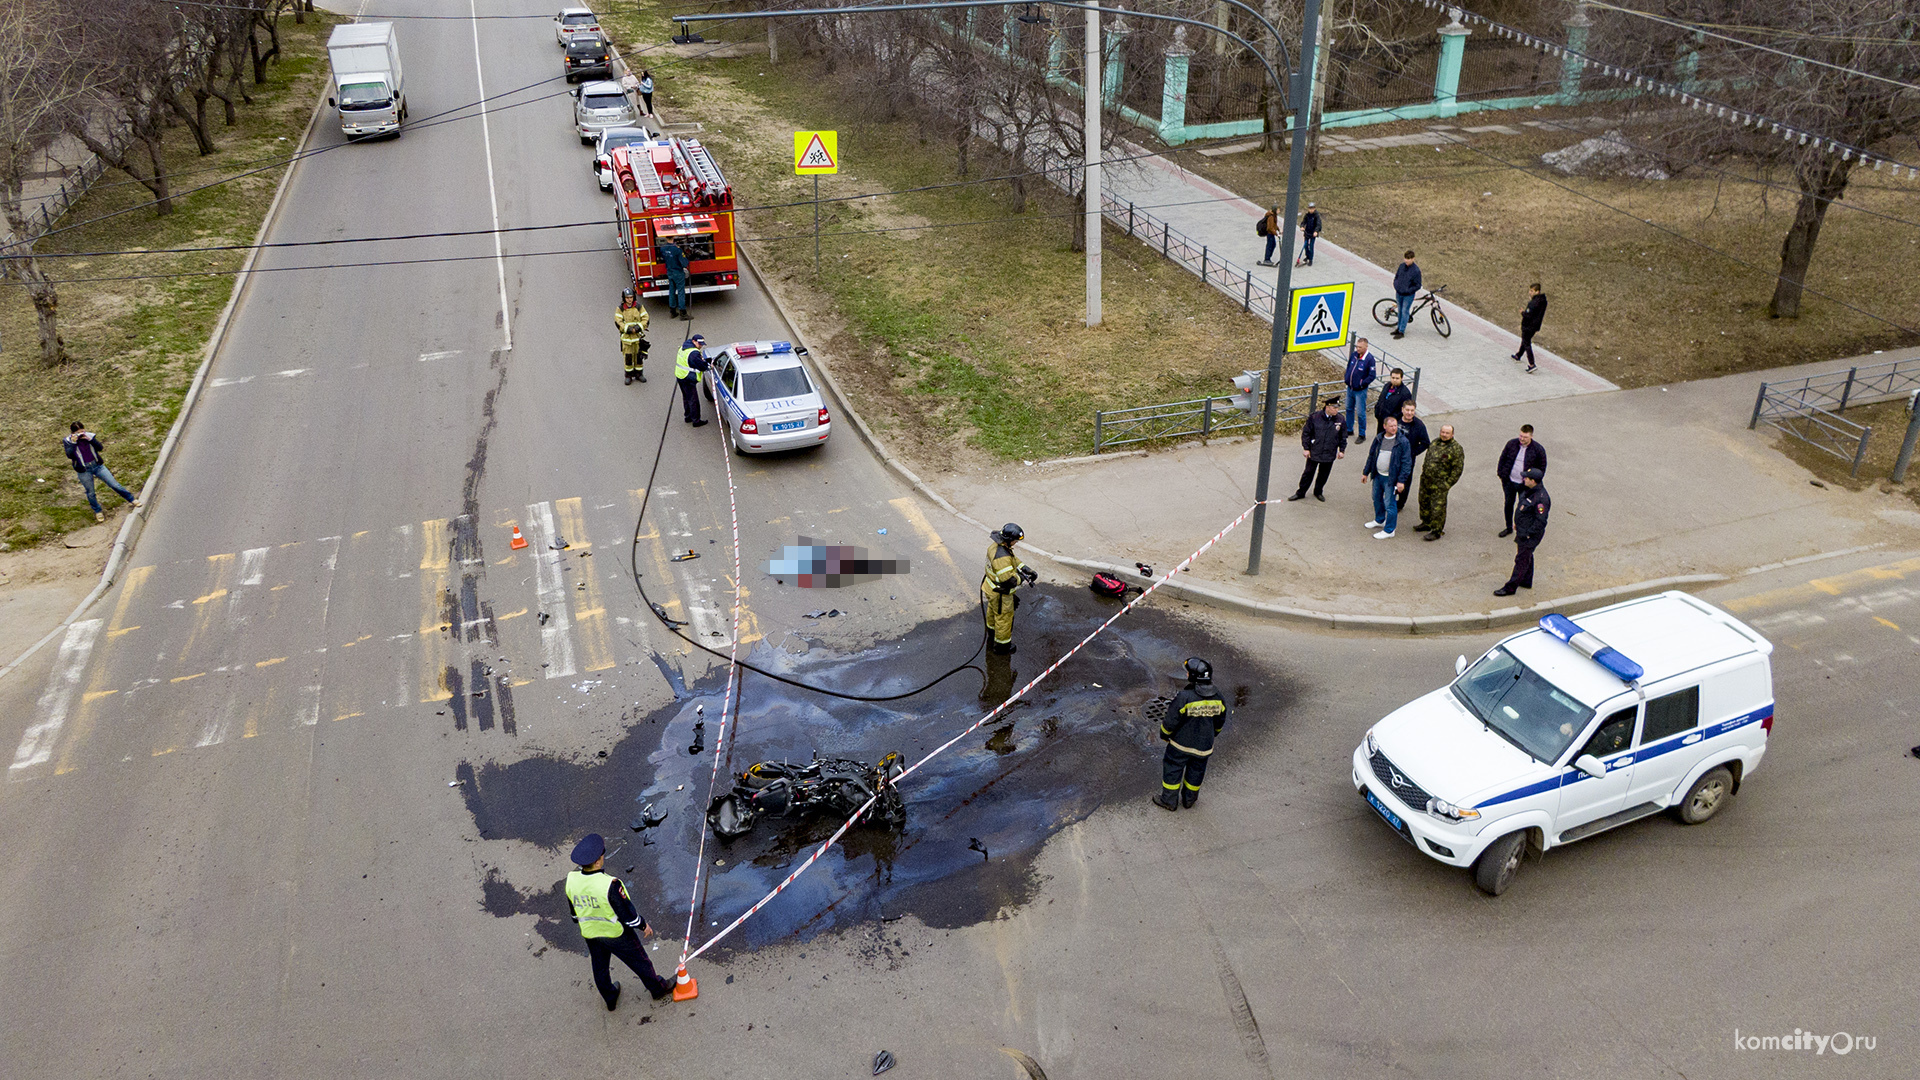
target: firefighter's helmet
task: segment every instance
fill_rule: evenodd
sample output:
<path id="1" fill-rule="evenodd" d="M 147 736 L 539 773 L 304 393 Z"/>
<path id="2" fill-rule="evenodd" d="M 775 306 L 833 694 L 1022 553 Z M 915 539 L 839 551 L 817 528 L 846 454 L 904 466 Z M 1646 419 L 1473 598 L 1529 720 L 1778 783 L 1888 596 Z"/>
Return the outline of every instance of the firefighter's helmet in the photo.
<path id="1" fill-rule="evenodd" d="M 1212 672 L 1211 665 L 1204 659 L 1195 657 L 1188 659 L 1185 663 L 1185 669 L 1191 681 L 1198 682 L 1212 682 Z"/>

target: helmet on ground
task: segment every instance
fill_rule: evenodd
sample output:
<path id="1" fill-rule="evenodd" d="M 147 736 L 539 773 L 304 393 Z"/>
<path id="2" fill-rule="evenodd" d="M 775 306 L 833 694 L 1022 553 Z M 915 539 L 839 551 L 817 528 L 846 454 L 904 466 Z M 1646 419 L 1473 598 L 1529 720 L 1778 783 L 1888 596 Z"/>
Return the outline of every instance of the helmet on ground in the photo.
<path id="1" fill-rule="evenodd" d="M 1209 682 L 1213 679 L 1211 665 L 1204 659 L 1195 657 L 1188 659 L 1185 663 L 1186 672 L 1191 680 L 1199 682 Z"/>
<path id="2" fill-rule="evenodd" d="M 1000 530 L 993 534 L 994 538 L 1002 542 L 1016 542 L 1024 539 L 1024 530 L 1016 523 L 1009 522 Z"/>

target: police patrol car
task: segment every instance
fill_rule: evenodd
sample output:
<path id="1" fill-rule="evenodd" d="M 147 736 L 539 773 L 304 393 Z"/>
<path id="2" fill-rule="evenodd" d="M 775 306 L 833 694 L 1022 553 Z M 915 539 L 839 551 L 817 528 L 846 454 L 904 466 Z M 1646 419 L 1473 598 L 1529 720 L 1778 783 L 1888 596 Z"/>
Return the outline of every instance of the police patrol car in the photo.
<path id="1" fill-rule="evenodd" d="M 831 416 L 818 390 L 799 358 L 807 352 L 786 341 L 733 342 L 710 354 L 711 375 L 717 387 L 719 412 L 737 452 L 744 454 L 770 452 L 822 445 L 831 433 Z"/>
<path id="2" fill-rule="evenodd" d="M 1769 642 L 1730 614 L 1677 590 L 1611 606 L 1577 616 L 1547 615 L 1537 627 L 1505 639 L 1471 666 L 1460 656 L 1453 683 L 1406 704 L 1374 725 L 1352 755 L 1352 782 L 1376 815 L 1424 854 L 1450 865 L 1473 868 L 1476 885 L 1492 896 L 1505 892 L 1528 849 L 1541 853 L 1667 809 L 1687 825 L 1705 822 L 1722 808 L 1764 756 L 1774 714 Z"/>

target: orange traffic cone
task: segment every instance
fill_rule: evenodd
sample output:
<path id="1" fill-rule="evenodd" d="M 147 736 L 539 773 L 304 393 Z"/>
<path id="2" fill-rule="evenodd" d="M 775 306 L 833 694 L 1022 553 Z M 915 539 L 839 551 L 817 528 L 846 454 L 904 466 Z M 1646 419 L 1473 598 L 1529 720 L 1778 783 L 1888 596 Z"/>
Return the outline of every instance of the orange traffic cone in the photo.
<path id="1" fill-rule="evenodd" d="M 673 1000 L 677 1002 L 695 999 L 698 995 L 698 984 L 689 974 L 683 962 L 677 969 L 675 979 L 676 984 L 673 993 Z"/>
<path id="2" fill-rule="evenodd" d="M 528 547 L 528 542 L 524 537 L 517 525 L 512 526 L 512 531 L 510 547 L 514 550 L 522 549 Z"/>

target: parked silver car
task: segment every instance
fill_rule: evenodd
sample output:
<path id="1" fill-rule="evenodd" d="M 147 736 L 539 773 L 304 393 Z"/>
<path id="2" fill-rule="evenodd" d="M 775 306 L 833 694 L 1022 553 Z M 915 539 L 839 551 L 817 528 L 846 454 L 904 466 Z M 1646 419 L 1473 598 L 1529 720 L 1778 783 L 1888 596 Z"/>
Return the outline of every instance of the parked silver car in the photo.
<path id="1" fill-rule="evenodd" d="M 584 83 L 573 92 L 575 99 L 575 128 L 582 144 L 592 143 L 600 130 L 635 125 L 638 118 L 636 109 L 618 82 L 601 80 Z"/>
<path id="2" fill-rule="evenodd" d="M 602 191 L 611 191 L 614 183 L 614 176 L 611 155 L 616 148 L 647 142 L 653 137 L 644 127 L 614 127 L 601 129 L 596 137 L 594 168 L 597 174 L 599 186 Z"/>

